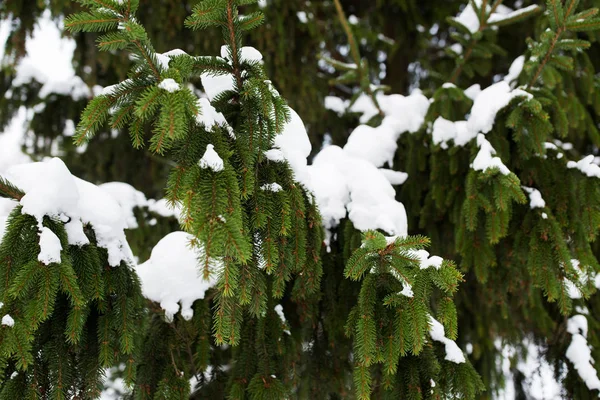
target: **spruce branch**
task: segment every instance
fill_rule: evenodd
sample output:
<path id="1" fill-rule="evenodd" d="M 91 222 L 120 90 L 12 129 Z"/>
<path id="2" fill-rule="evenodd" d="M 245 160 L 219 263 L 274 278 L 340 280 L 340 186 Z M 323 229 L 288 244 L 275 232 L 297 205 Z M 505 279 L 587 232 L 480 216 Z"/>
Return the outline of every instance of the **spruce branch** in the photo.
<path id="1" fill-rule="evenodd" d="M 544 50 L 542 61 L 537 66 L 527 87 L 529 90 L 537 83 L 547 65 L 550 65 L 568 71 L 573 71 L 573 59 L 562 55 L 555 55 L 556 50 L 565 49 L 564 41 L 560 39 L 568 32 L 594 31 L 600 29 L 600 19 L 594 17 L 598 14 L 598 8 L 591 8 L 575 14 L 573 14 L 579 2 L 578 0 L 569 0 L 565 7 L 562 0 L 547 0 L 549 28 L 547 32 L 553 34 L 551 38 L 543 35 L 535 50 Z M 575 50 L 582 50 L 590 45 L 586 41 L 576 40 L 570 43 L 571 47 Z M 530 63 L 533 63 L 533 57 L 530 57 Z M 533 53 L 536 57 L 542 55 Z"/>
<path id="2" fill-rule="evenodd" d="M 564 26 L 561 26 L 557 31 L 553 38 L 551 42 L 550 47 L 546 54 L 544 58 L 538 67 L 527 87 L 530 90 L 536 83 L 544 68 L 550 59 L 554 51 L 556 45 L 561 36 L 565 30 Z M 559 0 L 554 0 L 557 1 Z"/>
<path id="3" fill-rule="evenodd" d="M 452 74 L 449 82 L 455 84 L 458 80 L 463 71 L 463 67 L 466 62 L 468 62 L 479 40 L 479 39 L 474 38 L 479 35 L 472 34 L 469 46 L 465 52 L 460 63 L 455 68 Z M 481 34 L 488 26 L 488 19 L 503 2 L 503 0 L 496 0 L 492 6 L 489 13 L 486 12 L 487 0 L 484 0 L 480 12 L 480 21 L 479 28 L 477 33 Z M 475 1 L 471 0 L 471 3 L 475 10 L 477 10 Z"/>
<path id="4" fill-rule="evenodd" d="M 0 197 L 11 199 L 16 201 L 20 201 L 23 197 L 26 194 L 6 179 L 0 175 Z"/>
<path id="5" fill-rule="evenodd" d="M 227 7 L 227 28 L 229 32 L 230 50 L 231 50 L 233 69 L 233 74 L 236 80 L 237 85 L 240 91 L 243 86 L 242 81 L 240 64 L 239 55 L 239 50 L 237 47 L 237 34 L 234 17 L 234 12 L 237 12 L 237 7 L 234 3 L 234 0 L 228 0 Z"/>
<path id="6" fill-rule="evenodd" d="M 343 28 L 350 46 L 352 57 L 356 66 L 356 70 L 361 87 L 371 99 L 377 109 L 380 116 L 384 116 L 384 113 L 380 106 L 375 94 L 371 87 L 367 69 L 361 57 L 358 45 L 342 6 L 339 0 L 334 0 L 334 3 L 339 20 Z"/>
<path id="7" fill-rule="evenodd" d="M 491 43 L 487 45 L 490 49 L 482 49 L 483 32 L 490 28 L 506 25 L 523 20 L 541 12 L 541 8 L 536 6 L 529 7 L 522 12 L 516 12 L 512 15 L 505 18 L 491 18 L 502 4 L 504 0 L 495 0 L 487 11 L 488 1 L 484 0 L 480 8 L 475 1 L 471 0 L 470 4 L 479 15 L 479 29 L 475 32 L 467 32 L 470 36 L 469 43 L 463 55 L 451 74 L 449 82 L 455 84 L 463 73 L 465 64 L 474 56 L 476 51 L 485 51 L 491 58 L 491 55 L 503 51 L 499 47 Z M 451 18 L 448 20 L 455 26 L 460 25 L 462 30 L 467 30 L 463 25 L 456 22 Z"/>

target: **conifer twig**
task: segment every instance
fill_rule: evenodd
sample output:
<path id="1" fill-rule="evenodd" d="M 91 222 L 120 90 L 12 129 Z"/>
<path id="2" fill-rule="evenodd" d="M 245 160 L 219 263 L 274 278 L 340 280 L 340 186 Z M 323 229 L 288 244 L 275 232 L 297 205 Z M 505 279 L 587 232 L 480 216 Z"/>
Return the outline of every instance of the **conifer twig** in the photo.
<path id="1" fill-rule="evenodd" d="M 236 30 L 233 13 L 234 7 L 233 0 L 229 0 L 227 6 L 227 20 L 230 37 L 232 58 L 233 70 L 233 74 L 236 80 L 239 89 L 242 90 L 242 81 L 240 67 L 240 62 L 238 58 L 238 51 L 236 43 Z"/>
<path id="2" fill-rule="evenodd" d="M 4 178 L 0 176 L 0 197 L 8 198 L 16 201 L 20 201 L 24 197 L 25 193 L 10 182 Z"/>
<path id="3" fill-rule="evenodd" d="M 450 83 L 455 84 L 462 73 L 463 69 L 463 65 L 468 61 L 471 56 L 475 46 L 479 40 L 472 39 L 469 46 L 466 51 L 463 58 L 463 62 L 455 68 L 450 79 Z M 502 4 L 503 0 L 496 0 L 491 7 L 489 14 L 485 12 L 485 7 L 487 4 L 486 0 L 482 5 L 482 9 L 479 30 L 476 32 L 481 32 L 487 28 L 489 18 L 501 4 Z"/>
<path id="4" fill-rule="evenodd" d="M 558 29 L 551 43 L 549 50 L 540 64 L 534 75 L 529 83 L 527 88 L 530 89 L 537 81 L 545 66 L 550 59 L 554 51 L 554 49 L 560 37 L 565 30 L 564 26 L 558 27 Z"/>
<path id="5" fill-rule="evenodd" d="M 361 85 L 362 87 L 364 82 L 368 82 L 363 89 L 372 100 L 378 111 L 381 116 L 385 116 L 374 93 L 367 78 L 367 71 L 364 70 L 361 60 L 360 52 L 355 38 L 349 25 L 347 18 L 339 0 L 334 0 L 335 5 L 338 17 L 347 37 L 350 47 L 351 54 L 356 66 L 357 71 Z"/>

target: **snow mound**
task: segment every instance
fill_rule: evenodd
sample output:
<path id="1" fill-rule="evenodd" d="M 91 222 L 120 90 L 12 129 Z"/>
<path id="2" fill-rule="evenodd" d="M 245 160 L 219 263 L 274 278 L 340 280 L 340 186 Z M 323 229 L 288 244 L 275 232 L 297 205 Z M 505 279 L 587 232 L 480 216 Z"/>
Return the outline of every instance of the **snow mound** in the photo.
<path id="1" fill-rule="evenodd" d="M 567 349 L 566 356 L 572 362 L 580 377 L 586 384 L 589 390 L 600 390 L 600 380 L 593 365 L 594 361 L 591 355 L 591 350 L 588 345 L 587 339 L 588 325 L 587 318 L 583 315 L 575 315 L 568 320 L 567 325 L 567 331 L 572 335 L 572 339 L 571 343 Z"/>
<path id="2" fill-rule="evenodd" d="M 13 166 L 6 172 L 5 177 L 11 182 L 25 192 L 25 196 L 21 200 L 22 212 L 36 218 L 44 244 L 54 243 L 54 246 L 42 246 L 43 253 L 39 258 L 50 259 L 56 259 L 56 242 L 44 233 L 42 223 L 45 216 L 59 219 L 65 222 L 69 221 L 66 227 L 69 238 L 69 244 L 85 244 L 83 226 L 88 223 L 95 232 L 99 247 L 107 249 L 108 255 L 108 263 L 114 267 L 124 261 L 131 264 L 133 257 L 125 236 L 126 222 L 123 218 L 123 212 L 117 201 L 113 197 L 97 186 L 73 176 L 63 162 L 57 158 L 53 158 L 46 161 Z"/>
<path id="3" fill-rule="evenodd" d="M 434 122 L 432 132 L 433 141 L 444 149 L 448 148 L 448 141 L 453 140 L 455 146 L 464 146 L 476 137 L 479 133 L 487 134 L 492 130 L 498 112 L 507 106 L 514 98 L 521 97 L 528 99 L 532 97 L 531 94 L 520 89 L 511 89 L 508 81 L 500 81 L 477 93 L 471 91 L 469 97 L 473 96 L 474 102 L 468 120 L 452 122 L 447 120 L 442 117 L 438 117 Z M 516 71 L 512 71 L 511 74 L 516 74 Z"/>
<path id="4" fill-rule="evenodd" d="M 453 362 L 457 364 L 465 363 L 466 359 L 462 351 L 458 346 L 453 340 L 449 339 L 445 336 L 445 330 L 442 324 L 434 318 L 430 316 L 430 335 L 433 340 L 443 343 L 445 346 L 446 355 L 445 360 Z"/>
<path id="5" fill-rule="evenodd" d="M 213 144 L 208 144 L 205 152 L 203 156 L 199 162 L 199 166 L 204 169 L 211 169 L 215 172 L 221 172 L 224 168 L 224 162 L 215 150 Z"/>
<path id="6" fill-rule="evenodd" d="M 142 290 L 145 297 L 160 304 L 164 310 L 168 320 L 172 321 L 174 315 L 181 309 L 182 316 L 187 320 L 191 319 L 193 315 L 192 306 L 195 300 L 203 299 L 207 290 L 216 285 L 216 277 L 211 276 L 209 280 L 204 280 L 198 268 L 198 250 L 191 247 L 190 242 L 194 237 L 187 233 L 179 231 L 170 234 L 163 238 L 153 249 L 149 260 L 135 268 L 142 284 Z"/>
<path id="7" fill-rule="evenodd" d="M 125 229 L 134 229 L 138 228 L 138 223 L 133 211 L 137 207 L 142 207 L 146 206 L 148 202 L 145 195 L 130 185 L 122 182 L 110 182 L 99 185 L 101 189 L 113 197 L 119 204 L 122 210 L 122 217 L 125 221 Z"/>

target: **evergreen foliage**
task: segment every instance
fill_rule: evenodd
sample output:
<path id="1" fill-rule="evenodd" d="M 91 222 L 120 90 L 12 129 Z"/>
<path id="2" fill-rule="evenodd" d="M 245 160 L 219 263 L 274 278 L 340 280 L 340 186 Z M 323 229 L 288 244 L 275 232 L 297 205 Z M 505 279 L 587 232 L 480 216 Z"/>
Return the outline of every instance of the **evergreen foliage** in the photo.
<path id="1" fill-rule="evenodd" d="M 171 156 L 177 163 L 168 181 L 168 200 L 183 207 L 182 227 L 196 237 L 191 244 L 199 249 L 199 266 L 204 278 L 218 274 L 218 286 L 191 324 L 184 320 L 173 322 L 175 332 L 186 338 L 187 354 L 169 343 L 173 332 L 158 320 L 151 321 L 145 343 L 156 343 L 142 352 L 134 398 L 182 398 L 189 395 L 186 372 L 180 369 L 181 359 L 191 359 L 182 363 L 196 375 L 208 367 L 209 343 L 233 345 L 233 360 L 226 391 L 233 398 L 281 398 L 290 395 L 297 385 L 294 367 L 302 337 L 287 338 L 288 352 L 281 349 L 284 328 L 272 302 L 283 297 L 291 280 L 290 299 L 298 308 L 299 323 L 305 326 L 320 314 L 318 307 L 322 270 L 320 258 L 322 235 L 319 216 L 311 194 L 295 179 L 289 164 L 264 156 L 273 147 L 275 136 L 282 133 L 289 119 L 288 107 L 265 75 L 262 64 L 249 48 L 242 47 L 241 33 L 262 23 L 262 13 L 239 16 L 238 7 L 254 1 L 212 0 L 199 3 L 185 24 L 192 28 L 221 27 L 225 44 L 221 57 L 193 57 L 180 50 L 157 55 L 143 27 L 134 18 L 139 3 L 88 0 L 80 2 L 90 10 L 68 17 L 64 26 L 73 31 L 107 32 L 97 39 L 101 50 L 128 50 L 134 57 L 129 79 L 109 88 L 92 100 L 83 113 L 74 138 L 78 144 L 90 139 L 105 122 L 115 129 L 128 125 L 133 146 L 142 148 L 148 141 L 152 152 Z M 452 338 L 456 336 L 456 315 L 451 299 L 460 276 L 452 264 L 445 264 L 438 273 L 419 273 L 419 264 L 410 252 L 427 244 L 425 238 L 398 239 L 388 245 L 383 235 L 372 231 L 366 235 L 363 248 L 373 252 L 367 259 L 378 258 L 377 266 L 362 282 L 357 306 L 350 314 L 348 335 L 355 335 L 355 388 L 358 398 L 369 398 L 372 390 L 371 364 L 376 361 L 384 366 L 374 378 L 388 393 L 403 392 L 417 397 L 434 377 L 448 382 L 447 392 L 473 397 L 480 388 L 470 364 L 464 364 L 462 376 L 469 376 L 459 385 L 440 372 L 437 356 L 424 350 L 430 324 L 428 320 L 430 295 L 434 284 L 445 296 L 438 314 Z M 199 100 L 186 84 L 194 77 L 231 75 L 232 87 L 221 92 L 210 102 Z M 406 339 L 389 336 L 382 347 L 376 343 L 375 322 L 390 324 L 388 317 L 401 316 L 390 328 L 406 332 Z M 372 264 L 364 264 L 362 247 L 348 261 L 345 275 L 357 281 Z M 403 301 L 392 293 L 400 286 L 414 285 L 415 299 Z M 399 358 L 409 353 L 428 362 L 426 370 L 415 357 L 415 364 L 398 369 Z M 391 297 L 377 301 L 378 279 Z M 199 364 L 190 353 L 193 342 L 203 359 Z M 214 305 L 212 328 L 208 329 L 206 318 L 210 314 L 209 301 Z M 151 138 L 144 138 L 144 124 L 152 125 Z M 361 312 L 366 320 L 352 321 Z M 404 377 L 413 377 L 406 387 Z M 222 260 L 220 268 L 213 260 Z M 224 116 L 221 120 L 213 107 Z M 393 308 L 386 312 L 385 303 Z M 161 345 L 155 335 L 161 335 Z"/>
<path id="2" fill-rule="evenodd" d="M 97 245 L 94 231 L 88 227 L 85 232 L 91 243 L 84 246 L 70 245 L 65 228 L 65 221 L 45 216 L 42 226 L 57 235 L 62 247 L 61 260 L 47 265 L 37 256 L 40 252 L 38 221 L 32 216 L 22 213 L 20 205 L 12 212 L 0 248 L 0 272 L 3 277 L 0 290 L 3 317 L 0 332 L 0 362 L 2 366 L 0 384 L 0 399 L 43 399 L 98 398 L 103 386 L 103 368 L 111 367 L 118 361 L 126 362 L 125 379 L 131 383 L 135 378 L 136 331 L 143 314 L 143 301 L 137 276 L 131 267 L 124 262 L 116 268 L 109 267 L 107 251 Z M 23 192 L 3 180 L 0 184 L 0 196 L 16 200 L 23 198 Z"/>
<path id="3" fill-rule="evenodd" d="M 120 147 L 87 152 L 96 160 L 136 160 L 136 165 L 152 165 L 147 192 L 159 193 L 170 169 L 166 190 L 169 203 L 182 209 L 181 228 L 193 235 L 202 277 L 217 277 L 217 284 L 193 305 L 193 317 L 165 317 L 160 305 L 148 301 L 144 311 L 137 277 L 127 265 L 107 269 L 107 252 L 99 247 L 90 226 L 85 229 L 91 244 L 81 247 L 69 245 L 63 222 L 46 216 L 43 225 L 59 237 L 63 249 L 61 262 L 47 266 L 37 261 L 39 221 L 15 208 L 0 248 L 0 275 L 10 277 L 0 288 L 4 311 L 14 317 L 14 327 L 0 326 L 0 362 L 4 367 L 0 398 L 97 398 L 104 369 L 125 363 L 131 399 L 270 398 L 492 398 L 503 395 L 505 380 L 511 379 L 518 398 L 527 396 L 527 378 L 519 366 L 533 347 L 552 366 L 566 398 L 592 398 L 599 388 L 570 353 L 590 348 L 591 360 L 600 360 L 597 314 L 599 199 L 600 170 L 594 159 L 599 143 L 600 90 L 596 69 L 599 22 L 596 0 L 501 1 L 465 0 L 466 4 L 403 0 L 386 2 L 324 1 L 300 6 L 294 1 L 257 6 L 255 0 L 205 0 L 193 5 L 189 18 L 177 13 L 170 25 L 184 25 L 203 34 L 174 34 L 194 45 L 162 54 L 163 39 L 156 39 L 149 9 L 137 0 L 80 0 L 64 24 L 92 54 L 90 38 L 108 55 L 98 59 L 112 68 L 103 83 L 120 82 L 97 93 L 77 119 L 86 99 L 59 95 L 46 99 L 46 118 L 64 101 L 77 125 L 75 143 L 102 146 L 113 139 Z M 314 196 L 300 181 L 290 163 L 268 156 L 295 118 L 284 97 L 296 104 L 327 94 L 341 96 L 345 111 L 315 112 L 308 117 L 313 141 L 320 144 L 326 131 L 334 145 L 346 143 L 358 120 L 377 130 L 402 109 L 390 109 L 386 92 L 404 92 L 410 82 L 431 100 L 423 126 L 409 133 L 398 131 L 394 167 L 410 175 L 396 195 L 407 207 L 411 237 L 389 237 L 375 230 L 358 231 L 349 217 L 324 232 Z M 150 246 L 175 227 L 172 218 L 154 226 L 147 221 L 159 215 L 138 207 L 139 226 L 128 233 L 138 255 L 148 255 Z M 0 99 L 0 125 L 21 105 L 33 105 L 39 89 L 34 83 Z M 300 29 L 308 51 L 291 55 L 284 45 L 297 40 L 284 26 L 296 24 L 296 7 L 309 20 Z M 323 62 L 314 77 L 291 83 L 286 66 L 305 77 L 319 46 Z M 275 33 L 284 37 L 264 61 L 246 41 L 262 48 Z M 0 195 L 19 201 L 25 193 L 0 176 Z M 8 51 L 25 53 L 18 37 L 31 28 L 31 14 L 16 31 Z M 461 349 L 472 349 L 463 363 L 449 348 L 455 339 Z M 382 79 L 381 47 L 395 68 Z M 28 15 L 13 4 L 0 5 L 0 14 Z M 508 349 L 514 351 L 509 375 L 500 361 Z M 227 81 L 226 89 L 211 94 L 211 80 Z M 416 20 L 425 24 L 405 49 L 400 44 L 417 31 Z M 396 22 L 422 8 L 425 18 Z M 50 140 L 33 145 L 41 155 L 51 147 Z M 224 43 L 220 57 L 188 54 L 214 54 L 216 41 Z M 294 89 L 313 85 L 315 91 L 296 96 Z M 106 129 L 130 133 L 110 139 Z M 202 85 L 209 99 L 199 99 L 196 87 Z M 432 257 L 423 249 L 430 246 L 432 252 L 456 263 Z M 104 281 L 99 293 L 90 276 Z M 434 29 L 441 17 L 459 12 Z M 123 301 L 132 319 L 123 320 Z M 31 126 L 44 130 L 37 115 Z M 361 16 L 359 23 L 347 17 L 347 13 Z M 111 331 L 100 334 L 102 320 Z M 500 12 L 506 4 L 518 10 Z M 65 126 L 62 113 L 55 125 Z M 151 7 L 168 7 L 166 0 Z"/>

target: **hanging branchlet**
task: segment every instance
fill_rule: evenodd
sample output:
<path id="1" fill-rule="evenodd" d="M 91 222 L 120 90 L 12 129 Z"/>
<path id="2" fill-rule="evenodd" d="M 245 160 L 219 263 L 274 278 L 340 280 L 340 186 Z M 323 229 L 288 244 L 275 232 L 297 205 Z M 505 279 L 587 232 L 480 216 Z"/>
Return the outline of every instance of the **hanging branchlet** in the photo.
<path id="1" fill-rule="evenodd" d="M 455 339 L 457 335 L 456 311 L 452 298 L 462 277 L 453 263 L 443 260 L 439 257 L 431 257 L 423 249 L 429 245 L 428 238 L 417 236 L 389 240 L 379 232 L 369 231 L 363 234 L 363 245 L 354 252 L 348 261 L 344 273 L 348 279 L 362 281 L 357 304 L 351 311 L 346 326 L 346 334 L 354 338 L 354 382 L 359 399 L 369 399 L 373 388 L 372 374 L 375 369 L 382 374 L 385 390 L 398 391 L 396 384 L 399 362 L 409 355 L 420 357 L 428 345 L 432 322 L 432 315 L 443 324 L 448 340 Z M 403 368 L 403 374 L 423 375 L 420 379 L 439 381 L 439 368 L 425 366 L 429 360 L 418 368 Z M 460 353 L 456 359 L 446 353 L 446 359 L 458 364 L 461 375 L 475 376 L 473 368 Z M 467 379 L 462 388 L 457 388 L 457 393 L 470 397 L 482 388 L 479 380 Z M 417 384 L 399 389 L 398 395 L 403 398 L 412 398 L 421 392 L 421 384 Z M 431 308 L 431 299 L 433 291 L 438 291 L 442 299 L 436 313 Z"/>

